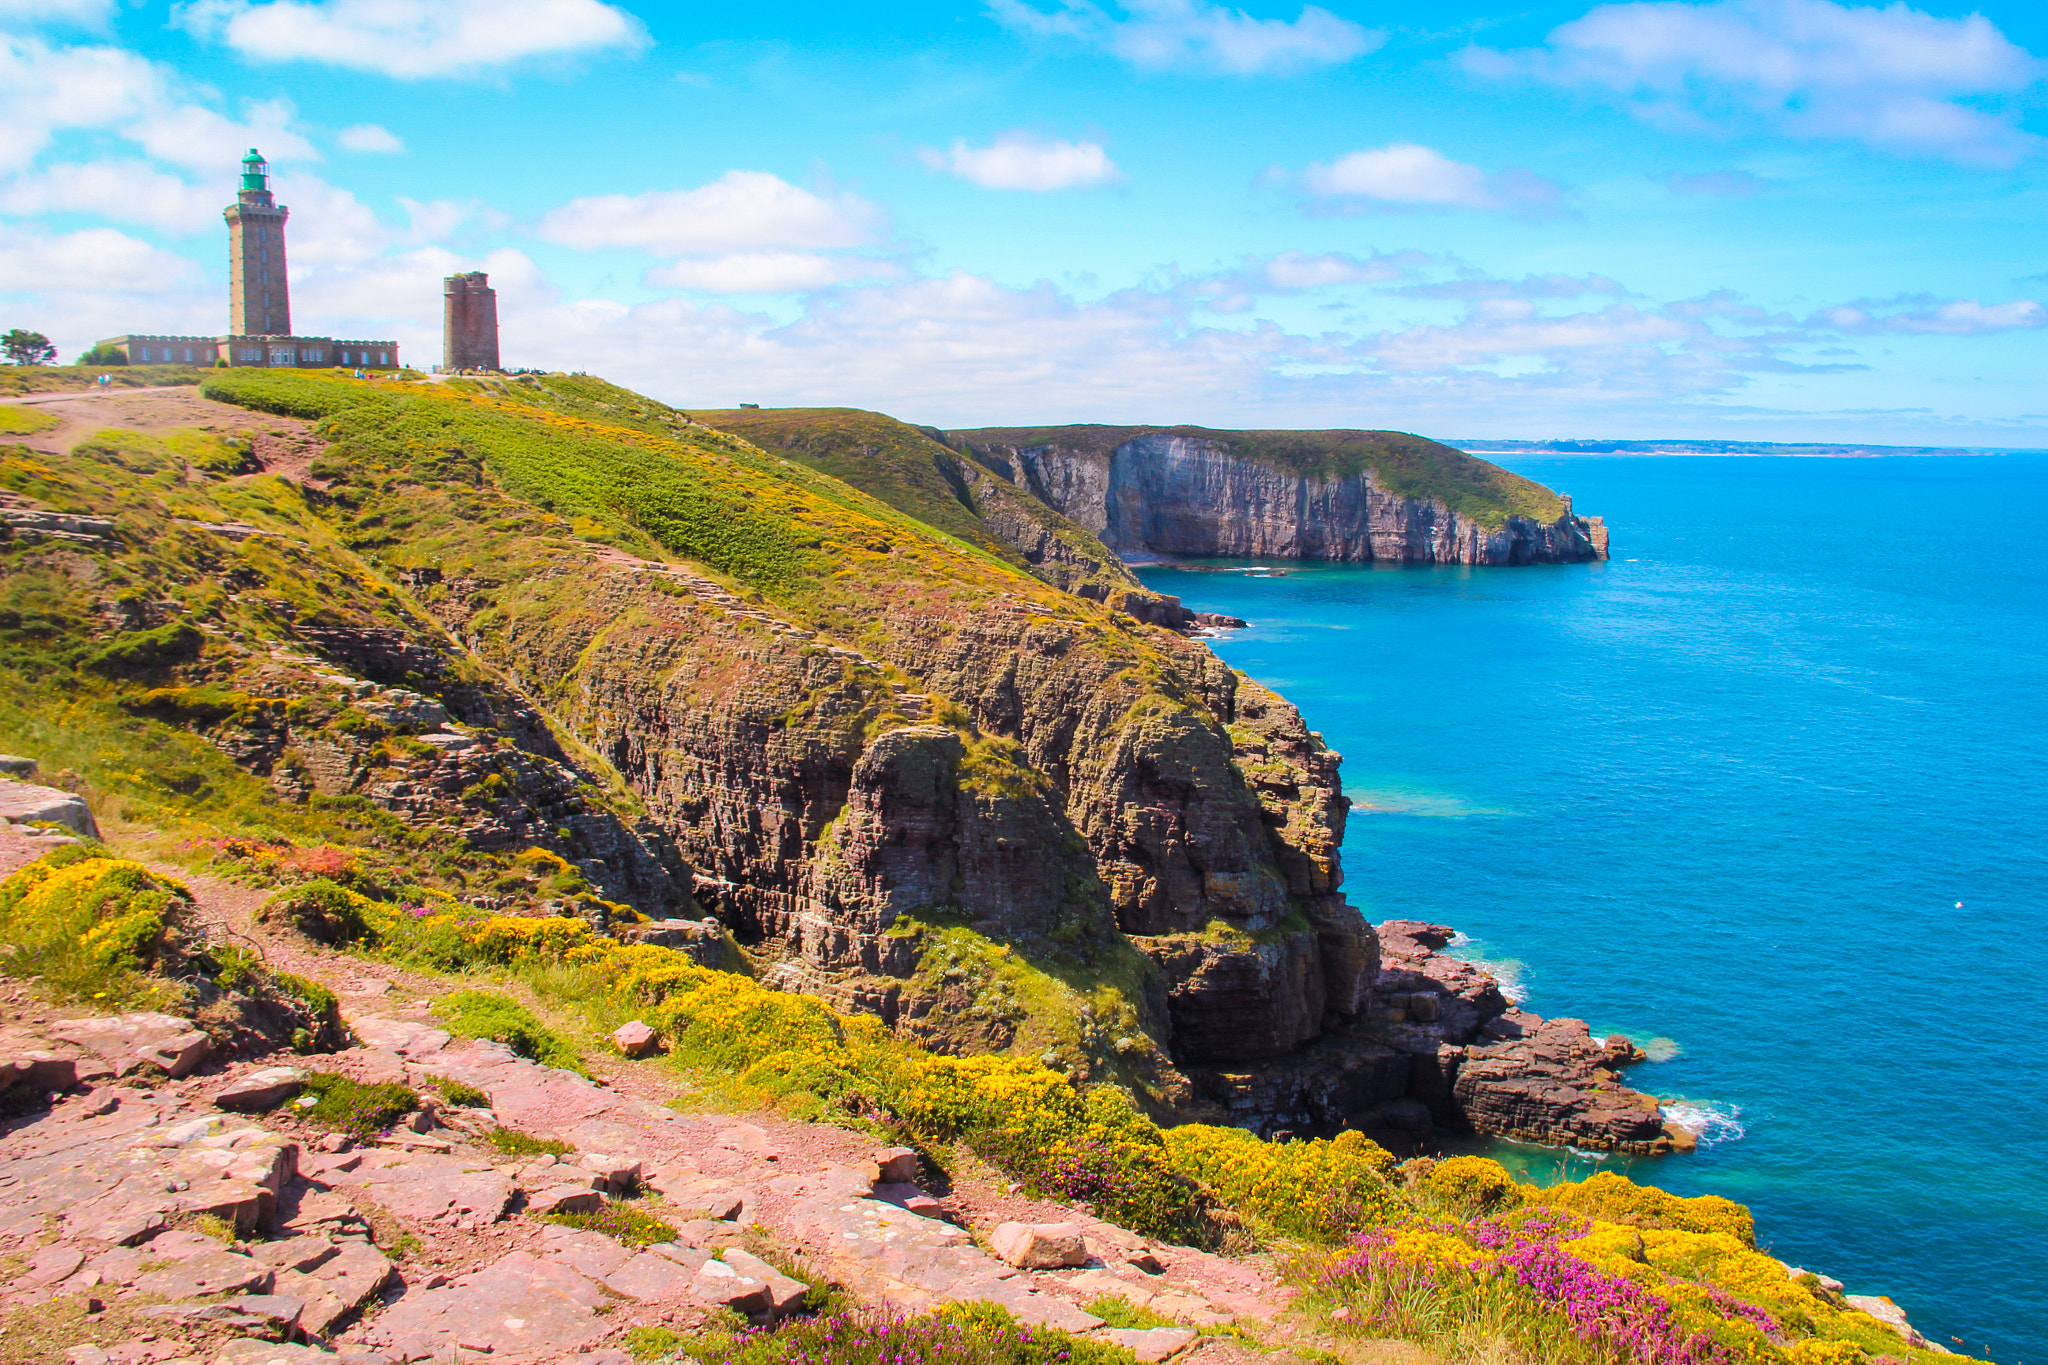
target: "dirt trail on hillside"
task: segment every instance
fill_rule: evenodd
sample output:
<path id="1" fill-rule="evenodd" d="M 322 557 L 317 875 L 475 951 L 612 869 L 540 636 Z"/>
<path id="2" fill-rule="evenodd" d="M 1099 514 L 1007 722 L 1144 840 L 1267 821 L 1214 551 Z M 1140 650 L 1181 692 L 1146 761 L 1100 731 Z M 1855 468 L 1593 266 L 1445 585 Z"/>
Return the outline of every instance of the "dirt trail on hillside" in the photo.
<path id="1" fill-rule="evenodd" d="M 51 430 L 6 439 L 47 455 L 65 455 L 98 431 L 109 429 L 155 432 L 185 427 L 249 437 L 257 461 L 268 471 L 301 482 L 321 445 L 312 435 L 312 422 L 250 410 L 206 399 L 190 386 L 172 388 L 115 390 L 74 394 L 43 394 L 0 399 L 0 404 L 27 406 L 60 419 L 62 425 Z"/>

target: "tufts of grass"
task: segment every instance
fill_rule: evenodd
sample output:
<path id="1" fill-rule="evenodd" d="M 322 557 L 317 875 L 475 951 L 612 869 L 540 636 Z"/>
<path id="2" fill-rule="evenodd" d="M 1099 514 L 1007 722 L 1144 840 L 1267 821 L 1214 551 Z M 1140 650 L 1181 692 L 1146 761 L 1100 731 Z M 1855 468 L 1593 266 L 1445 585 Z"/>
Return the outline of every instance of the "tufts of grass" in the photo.
<path id="1" fill-rule="evenodd" d="M 288 1111 L 314 1124 L 363 1142 L 384 1132 L 418 1107 L 418 1094 L 406 1086 L 395 1083 L 364 1084 L 339 1073 L 313 1072 L 306 1078 L 299 1101 Z M 308 1096 L 317 1101 L 311 1106 L 297 1107 Z"/>
<path id="2" fill-rule="evenodd" d="M 491 1108 L 490 1095 L 481 1088 L 448 1078 L 440 1083 L 440 1090 L 443 1097 L 450 1105 L 466 1108 Z"/>
<path id="3" fill-rule="evenodd" d="M 544 1065 L 583 1073 L 579 1053 L 569 1041 L 546 1026 L 524 1006 L 506 996 L 486 991 L 462 990 L 443 998 L 434 1005 L 434 1013 L 451 1032 L 461 1037 L 487 1039 L 507 1044 L 515 1054 Z"/>
<path id="4" fill-rule="evenodd" d="M 1102 1319 L 1108 1328 L 1143 1330 L 1183 1325 L 1175 1320 L 1160 1315 L 1142 1306 L 1133 1303 L 1122 1295 L 1101 1295 L 1083 1304 L 1084 1310 Z"/>
<path id="5" fill-rule="evenodd" d="M 517 1158 L 537 1157 L 542 1155 L 567 1156 L 575 1150 L 570 1144 L 556 1140 L 539 1138 L 515 1129 L 499 1126 L 484 1135 L 484 1141 L 494 1149 L 504 1155 Z"/>
<path id="6" fill-rule="evenodd" d="M 678 1232 L 673 1226 L 629 1204 L 611 1202 L 594 1212 L 583 1213 L 567 1212 L 542 1215 L 543 1220 L 586 1231 L 598 1232 L 626 1246 L 643 1247 L 674 1241 Z"/>

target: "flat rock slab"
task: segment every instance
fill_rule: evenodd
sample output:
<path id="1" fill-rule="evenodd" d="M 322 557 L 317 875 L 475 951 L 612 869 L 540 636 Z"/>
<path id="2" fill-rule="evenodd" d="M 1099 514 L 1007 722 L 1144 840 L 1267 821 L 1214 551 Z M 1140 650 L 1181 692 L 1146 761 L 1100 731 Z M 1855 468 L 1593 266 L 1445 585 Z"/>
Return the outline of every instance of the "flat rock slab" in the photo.
<path id="1" fill-rule="evenodd" d="M 104 1060 L 119 1075 L 125 1076 L 148 1064 L 157 1066 L 177 1079 L 192 1072 L 211 1051 L 211 1040 L 184 1018 L 153 1012 L 136 1012 L 51 1022 L 46 1028 L 51 1037 L 78 1047 Z"/>
<path id="2" fill-rule="evenodd" d="M 1144 1365 L 1155 1365 L 1184 1350 L 1197 1339 L 1198 1333 L 1189 1329 L 1159 1328 L 1155 1329 L 1110 1329 L 1103 1331 L 1103 1336 L 1130 1351 Z"/>
<path id="3" fill-rule="evenodd" d="M 488 1349 L 492 1361 L 554 1361 L 596 1343 L 608 1329 L 596 1312 L 608 1297 L 594 1282 L 566 1267 L 524 1252 L 514 1252 L 488 1267 L 431 1290 L 408 1292 L 374 1319 L 361 1331 L 366 1345 L 392 1355 L 443 1360 Z"/>
<path id="4" fill-rule="evenodd" d="M 505 1217 L 515 1190 L 511 1179 L 478 1160 L 434 1153 L 379 1148 L 363 1153 L 361 1161 L 349 1170 L 327 1168 L 319 1181 L 337 1191 L 360 1191 L 364 1198 L 400 1218 L 443 1223 L 458 1228 L 476 1231 Z"/>

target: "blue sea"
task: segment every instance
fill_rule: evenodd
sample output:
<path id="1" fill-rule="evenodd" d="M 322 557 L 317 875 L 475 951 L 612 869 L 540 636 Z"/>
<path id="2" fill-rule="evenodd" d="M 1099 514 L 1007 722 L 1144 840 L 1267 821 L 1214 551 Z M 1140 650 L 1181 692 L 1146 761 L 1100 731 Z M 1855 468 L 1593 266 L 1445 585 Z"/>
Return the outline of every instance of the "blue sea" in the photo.
<path id="1" fill-rule="evenodd" d="M 1285 576 L 1258 576 L 1241 560 L 1143 570 L 1148 585 L 1252 624 L 1212 642 L 1223 659 L 1288 696 L 1339 751 L 1354 808 L 1344 847 L 1347 893 L 1372 918 L 1419 917 L 1455 926 L 1520 986 L 1527 1008 L 1656 1042 L 1631 1081 L 1706 1129 L 1697 1154 L 1635 1163 L 1630 1173 L 1682 1194 L 1723 1194 L 1755 1209 L 1760 1243 L 1780 1257 L 1896 1300 L 1929 1337 L 2007 1365 L 2048 1364 L 2048 1075 L 2035 1056 L 2048 973 L 2048 456 L 1831 459 L 1705 457 L 1511 458 L 1500 461 L 1607 518 L 1615 558 L 1595 565 L 1462 569 L 1272 565 Z M 1568 1158 L 1526 1147 L 1505 1154 L 1552 1177 Z"/>

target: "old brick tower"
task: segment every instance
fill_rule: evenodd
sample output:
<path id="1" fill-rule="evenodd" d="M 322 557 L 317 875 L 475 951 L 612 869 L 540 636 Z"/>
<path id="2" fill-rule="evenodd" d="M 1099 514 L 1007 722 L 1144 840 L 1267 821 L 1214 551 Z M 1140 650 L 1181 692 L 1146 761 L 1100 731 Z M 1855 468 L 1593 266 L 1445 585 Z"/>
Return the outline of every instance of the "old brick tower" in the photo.
<path id="1" fill-rule="evenodd" d="M 284 229 L 290 210 L 276 204 L 270 190 L 267 164 L 253 148 L 242 163 L 242 180 L 236 203 L 223 210 L 230 232 L 230 332 L 242 336 L 289 336 L 291 332 Z"/>
<path id="2" fill-rule="evenodd" d="M 443 370 L 448 371 L 501 369 L 495 289 L 489 287 L 486 273 L 480 271 L 449 276 L 444 280 L 444 351 Z"/>

